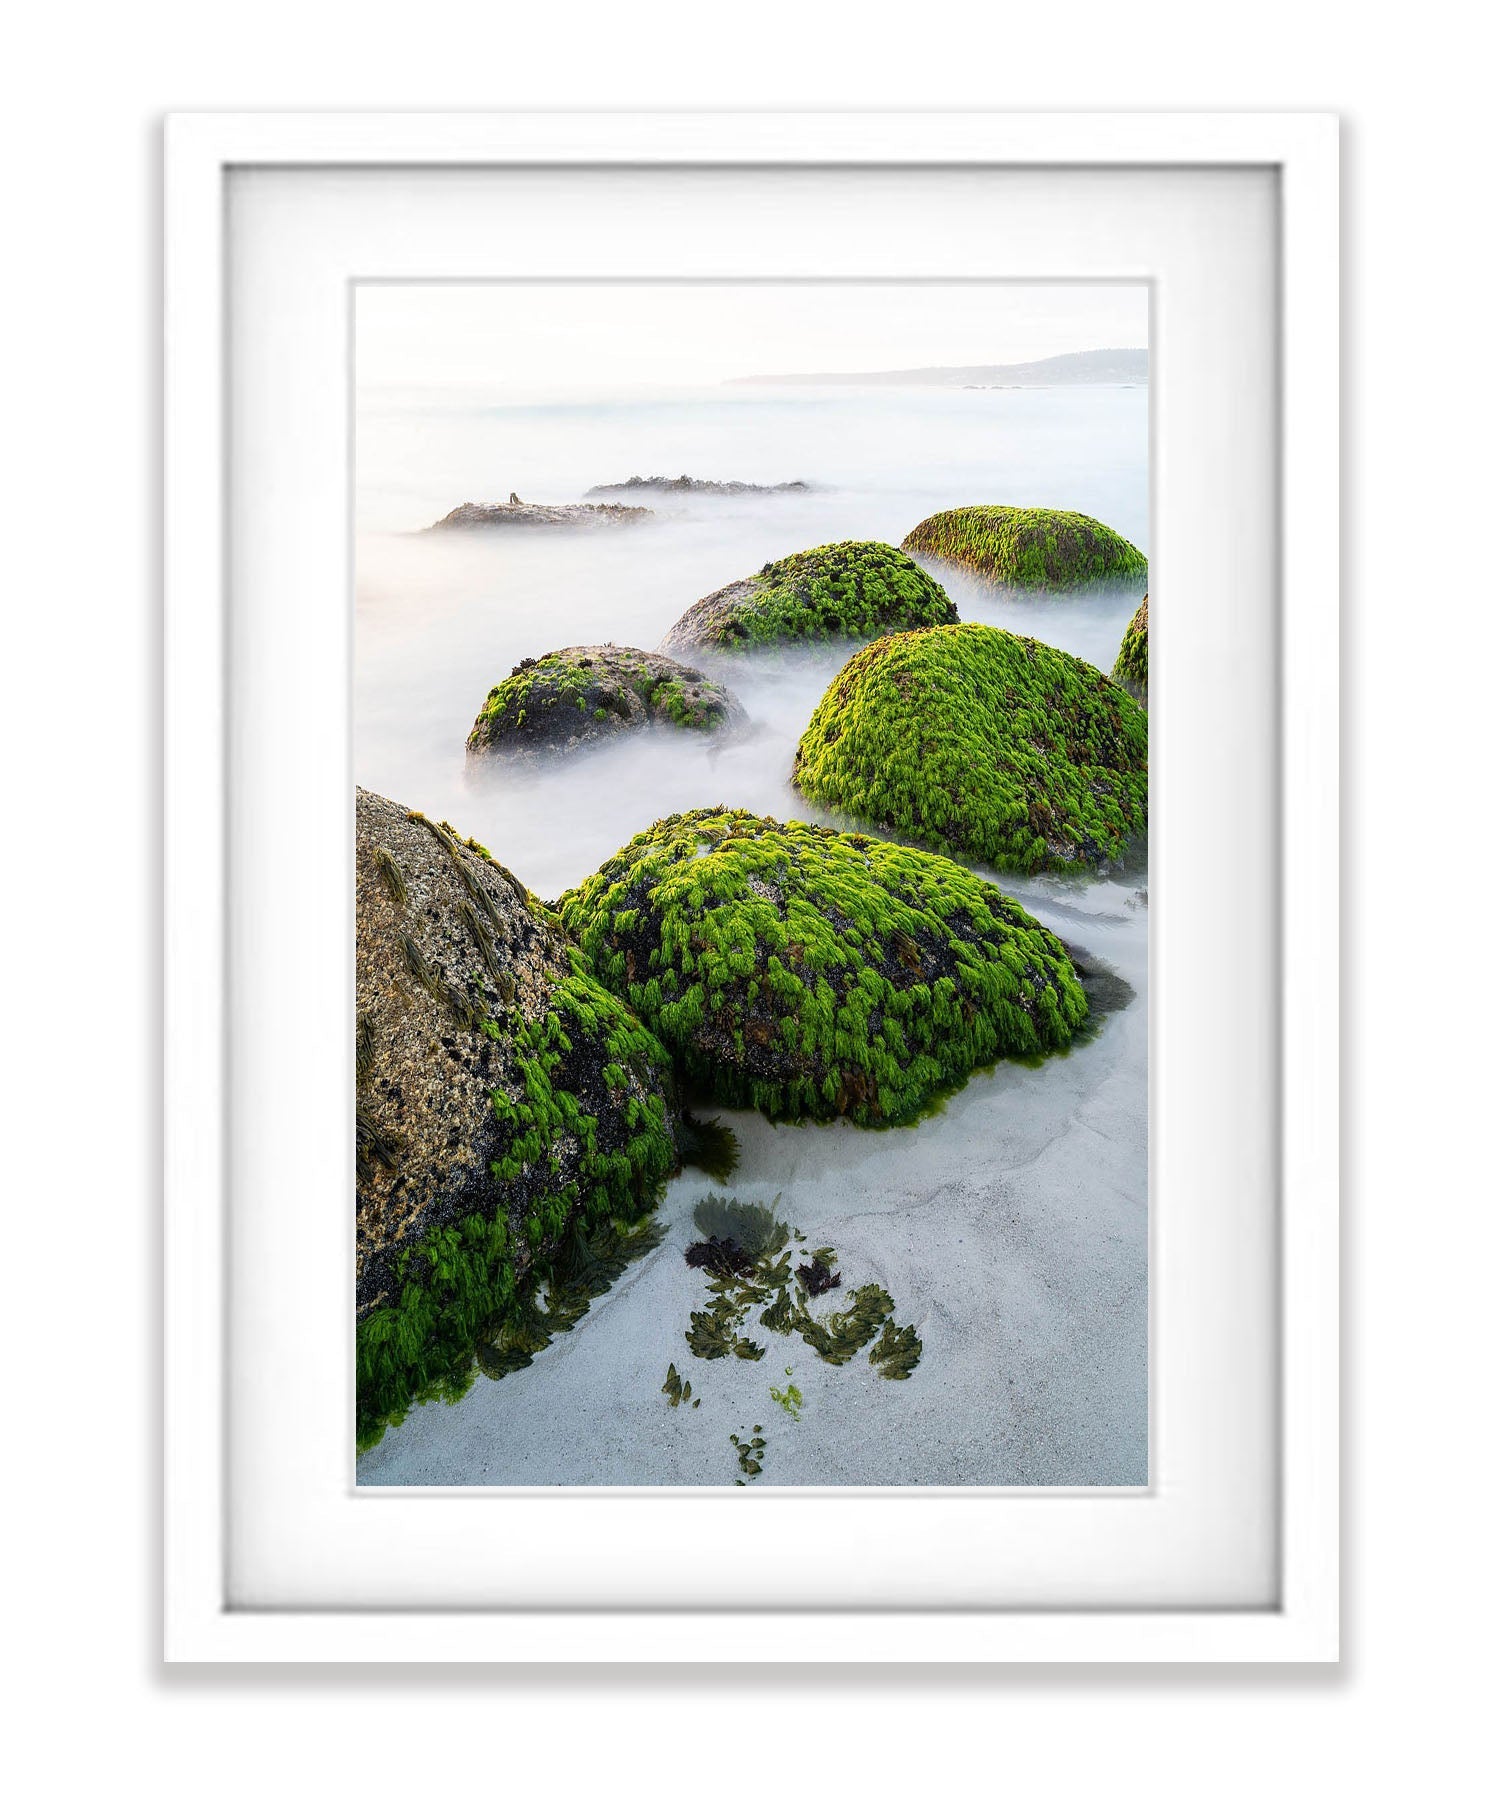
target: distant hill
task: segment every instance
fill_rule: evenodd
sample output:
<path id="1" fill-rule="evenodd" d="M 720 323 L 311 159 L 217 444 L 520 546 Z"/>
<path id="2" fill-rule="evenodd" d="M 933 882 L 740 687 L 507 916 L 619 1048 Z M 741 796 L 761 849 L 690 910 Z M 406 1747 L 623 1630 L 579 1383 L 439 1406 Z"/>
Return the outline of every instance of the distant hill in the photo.
<path id="1" fill-rule="evenodd" d="M 1072 385 L 1146 384 L 1149 377 L 1149 352 L 1143 348 L 1112 348 L 1067 353 L 1031 362 L 953 367 L 934 367 L 854 373 L 799 373 L 735 378 L 729 385 L 913 385 L 951 387 L 1038 387 Z"/>

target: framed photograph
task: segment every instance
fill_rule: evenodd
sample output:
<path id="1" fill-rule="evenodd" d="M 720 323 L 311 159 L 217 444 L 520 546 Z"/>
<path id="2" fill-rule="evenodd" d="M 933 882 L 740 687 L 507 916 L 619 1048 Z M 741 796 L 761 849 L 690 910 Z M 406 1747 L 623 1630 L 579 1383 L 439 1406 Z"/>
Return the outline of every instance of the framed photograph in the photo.
<path id="1" fill-rule="evenodd" d="M 167 1657 L 184 1661 L 1327 1661 L 1338 1646 L 1337 773 L 1337 126 L 1325 115 L 280 115 L 177 115 L 167 136 Z"/>

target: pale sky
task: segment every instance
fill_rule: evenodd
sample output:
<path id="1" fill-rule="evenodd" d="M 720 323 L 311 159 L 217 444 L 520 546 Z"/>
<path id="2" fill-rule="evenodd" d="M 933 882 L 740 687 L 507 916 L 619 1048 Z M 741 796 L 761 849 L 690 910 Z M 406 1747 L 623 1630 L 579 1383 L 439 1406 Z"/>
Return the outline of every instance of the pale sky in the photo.
<path id="1" fill-rule="evenodd" d="M 501 395 L 709 385 L 736 377 L 785 373 L 874 371 L 923 366 L 1027 361 L 1072 350 L 1147 346 L 1149 292 L 1145 284 L 917 283 L 599 283 L 358 284 L 355 302 L 356 379 L 360 389 L 452 389 Z"/>

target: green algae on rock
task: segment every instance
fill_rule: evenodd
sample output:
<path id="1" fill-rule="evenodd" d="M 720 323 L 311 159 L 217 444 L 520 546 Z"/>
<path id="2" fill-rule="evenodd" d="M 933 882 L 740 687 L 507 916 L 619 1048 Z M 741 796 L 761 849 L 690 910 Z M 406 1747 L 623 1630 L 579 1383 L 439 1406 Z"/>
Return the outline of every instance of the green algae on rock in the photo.
<path id="1" fill-rule="evenodd" d="M 1113 670 L 1113 677 L 1118 684 L 1144 705 L 1148 694 L 1148 594 L 1127 626 Z"/>
<path id="2" fill-rule="evenodd" d="M 941 512 L 922 521 L 904 540 L 901 549 L 923 560 L 953 564 L 998 590 L 1021 593 L 1061 593 L 1134 579 L 1146 573 L 1147 557 L 1116 532 L 1093 518 L 1071 511 L 996 505 L 967 507 Z"/>
<path id="3" fill-rule="evenodd" d="M 799 744 L 792 778 L 801 791 L 820 805 L 918 841 L 1002 868 L 1029 872 L 1105 866 L 1118 860 L 1147 822 L 1147 727 L 1145 711 L 1093 666 L 1060 650 L 983 624 L 966 624 L 877 640 L 854 656 L 829 686 Z"/>
<path id="4" fill-rule="evenodd" d="M 959 615 L 940 586 L 901 551 L 884 543 L 846 541 L 801 551 L 764 565 L 758 574 L 735 582 L 696 602 L 668 632 L 660 648 L 673 654 L 704 649 L 729 652 L 791 644 L 870 639 L 889 632 L 955 622 Z"/>
<path id="5" fill-rule="evenodd" d="M 466 742 L 469 753 L 531 760 L 629 732 L 660 725 L 711 734 L 744 726 L 745 710 L 729 691 L 697 671 L 660 654 L 612 645 L 574 646 L 520 662 L 507 679 L 491 689 Z"/>
<path id="6" fill-rule="evenodd" d="M 356 1394 L 358 1439 L 365 1446 L 417 1401 L 460 1396 L 474 1378 L 476 1346 L 515 1318 L 540 1279 L 561 1280 L 564 1262 L 581 1254 L 577 1234 L 622 1229 L 650 1209 L 675 1162 L 669 1057 L 652 1033 L 596 981 L 546 910 L 477 844 L 380 796 L 359 790 L 356 799 Z M 590 1239 L 596 1261 L 608 1246 L 596 1235 Z"/>
<path id="7" fill-rule="evenodd" d="M 933 1101 L 1003 1055 L 1028 1057 L 1063 1048 L 1087 1015 L 1087 1002 L 1062 943 L 993 885 L 945 857 L 804 823 L 786 823 L 715 807 L 658 821 L 558 903 L 559 913 L 601 981 L 628 1003 L 671 1050 L 678 1068 L 728 1106 L 754 1106 L 773 1119 L 846 1117 L 861 1125 L 891 1125 L 915 1119 Z"/>

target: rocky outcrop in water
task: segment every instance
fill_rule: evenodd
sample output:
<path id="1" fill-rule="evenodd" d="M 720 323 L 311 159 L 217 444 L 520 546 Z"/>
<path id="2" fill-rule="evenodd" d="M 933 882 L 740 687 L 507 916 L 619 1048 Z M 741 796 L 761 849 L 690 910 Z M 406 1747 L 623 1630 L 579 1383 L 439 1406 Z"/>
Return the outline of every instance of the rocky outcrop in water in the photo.
<path id="1" fill-rule="evenodd" d="M 634 506 L 574 504 L 548 505 L 522 502 L 513 493 L 508 502 L 500 503 L 464 502 L 427 529 L 435 531 L 469 529 L 562 529 L 606 527 L 639 523 L 653 516 L 648 508 Z"/>
<path id="2" fill-rule="evenodd" d="M 587 491 L 586 498 L 612 494 L 645 492 L 667 495 L 701 495 L 732 496 L 754 494 L 804 493 L 812 491 L 811 484 L 803 481 L 791 481 L 768 485 L 735 481 L 718 481 L 693 478 L 685 474 L 675 478 L 656 475 L 647 477 L 633 476 L 622 483 L 596 485 Z"/>
<path id="3" fill-rule="evenodd" d="M 582 1221 L 630 1220 L 652 1204 L 676 1157 L 669 1063 L 660 1041 L 590 974 L 552 916 L 479 845 L 387 799 L 360 789 L 356 796 L 356 1217 L 357 1399 L 360 1436 L 366 1442 L 415 1399 L 461 1391 L 471 1377 L 475 1344 L 525 1292 L 532 1273 Z"/>
<path id="4" fill-rule="evenodd" d="M 470 755 L 539 758 L 656 726 L 717 735 L 746 725 L 744 708 L 726 688 L 666 656 L 627 647 L 595 645 L 568 648 L 519 663 L 506 680 L 492 688 L 467 740 Z"/>
<path id="5" fill-rule="evenodd" d="M 668 632 L 659 648 L 673 655 L 708 650 L 722 653 L 779 646 L 868 639 L 890 632 L 955 622 L 959 616 L 942 588 L 901 551 L 884 543 L 846 541 L 805 550 L 764 565 L 758 573 L 732 583 L 697 601 Z"/>

